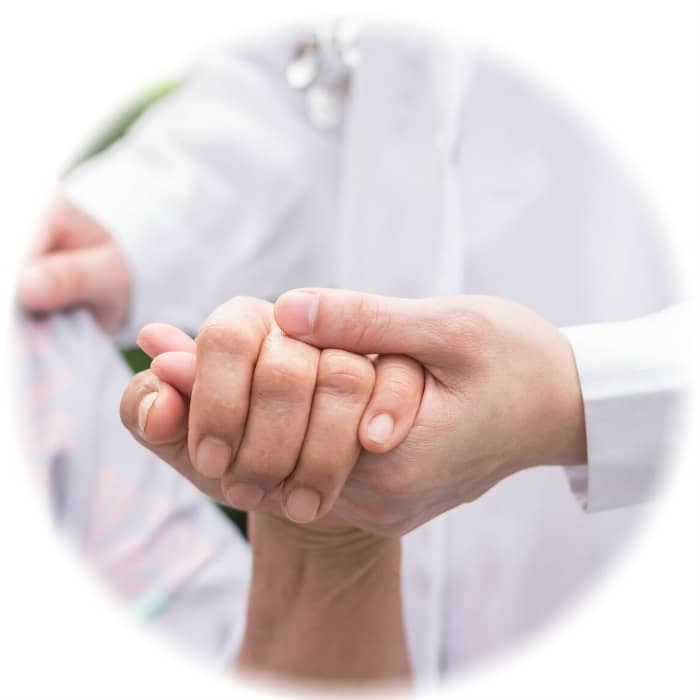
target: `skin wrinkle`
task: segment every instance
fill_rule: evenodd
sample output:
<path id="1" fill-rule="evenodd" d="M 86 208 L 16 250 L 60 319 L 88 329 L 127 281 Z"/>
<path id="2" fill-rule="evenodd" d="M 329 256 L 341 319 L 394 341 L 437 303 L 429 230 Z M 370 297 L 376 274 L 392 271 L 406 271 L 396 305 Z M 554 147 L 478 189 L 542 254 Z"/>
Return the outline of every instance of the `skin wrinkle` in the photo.
<path id="1" fill-rule="evenodd" d="M 400 541 L 381 538 L 346 527 L 325 527 L 321 522 L 309 527 L 290 526 L 282 520 L 255 515 L 251 520 L 251 538 L 254 555 L 253 579 L 251 585 L 246 632 L 237 666 L 250 671 L 263 670 L 279 674 L 318 680 L 324 678 L 342 679 L 406 677 L 410 674 L 400 595 Z M 374 652 L 373 645 L 382 649 L 381 655 Z M 284 572 L 275 576 L 268 575 L 271 571 Z"/>
<path id="2" fill-rule="evenodd" d="M 194 343 L 189 337 L 176 330 L 156 325 L 144 330 L 141 335 L 140 339 L 144 347 L 156 348 L 157 350 L 162 351 L 167 348 L 157 339 L 161 335 L 165 335 L 169 336 L 171 341 L 175 341 L 178 346 L 184 345 L 185 341 L 189 345 Z M 279 512 L 280 496 L 280 487 L 275 487 L 261 502 L 260 507 L 265 511 Z M 391 372 L 398 367 L 400 369 L 401 365 L 396 363 L 407 361 L 402 356 L 387 363 L 381 377 L 377 379 L 385 382 L 387 378 L 391 378 Z M 412 403 L 417 403 L 420 401 L 423 385 L 422 379 L 423 371 L 415 375 L 419 383 L 414 394 L 410 399 L 408 406 Z M 196 476 L 193 480 L 200 488 L 204 488 L 209 492 L 211 489 L 211 481 L 203 477 Z M 180 465 L 177 469 L 185 474 L 188 478 L 192 478 L 192 472 L 187 470 L 186 466 Z M 331 499 L 336 496 L 340 485 L 336 485 L 336 488 L 328 495 Z M 410 429 L 411 420 L 404 422 L 402 430 L 406 431 Z M 417 408 L 404 408 L 402 404 L 402 410 L 406 410 L 412 416 Z M 321 476 L 315 475 L 312 479 L 319 479 L 319 482 L 324 482 L 326 477 L 322 474 Z M 186 372 L 177 374 L 179 382 L 186 377 Z M 362 359 L 362 363 L 372 371 L 372 367 L 366 360 Z M 185 386 L 180 388 L 185 394 L 189 394 L 187 387 Z M 324 501 L 322 512 L 331 504 Z M 328 444 L 328 439 L 324 437 L 320 440 L 324 444 Z M 246 416 L 246 426 L 249 426 L 250 416 Z M 340 357 L 348 357 L 347 353 L 344 354 L 340 353 Z M 148 337 L 152 333 L 156 334 L 156 338 Z M 171 355 L 170 360 L 175 360 L 178 358 Z M 167 379 L 167 372 L 162 378 Z M 285 481 L 283 485 L 284 486 L 290 482 Z M 346 400 L 344 405 L 350 405 Z M 355 363 L 357 359 L 352 358 Z M 267 441 L 263 444 L 270 444 Z M 377 390 L 381 392 L 381 387 Z"/>
<path id="3" fill-rule="evenodd" d="M 405 440 L 384 454 L 369 452 L 347 453 L 338 469 L 350 474 L 329 516 L 315 520 L 303 539 L 290 543 L 289 536 L 306 530 L 288 521 L 278 506 L 295 483 L 292 476 L 251 515 L 254 557 L 263 583 L 252 585 L 249 627 L 266 621 L 278 631 L 265 648 L 249 648 L 240 656 L 244 666 L 259 667 L 260 661 L 271 671 L 301 675 L 345 675 L 349 666 L 337 664 L 341 649 L 352 649 L 353 669 L 370 678 L 384 662 L 385 669 L 407 668 L 405 659 L 363 655 L 368 649 L 352 647 L 354 635 L 343 635 L 339 629 L 358 630 L 363 624 L 373 628 L 372 643 L 401 631 L 401 601 L 391 601 L 396 626 L 391 630 L 382 625 L 390 591 L 400 590 L 388 580 L 400 574 L 388 554 L 376 561 L 387 580 L 387 587 L 365 588 L 375 568 L 365 565 L 382 548 L 365 550 L 346 537 L 347 531 L 364 532 L 359 542 L 385 542 L 400 547 L 400 536 L 460 503 L 470 503 L 516 471 L 559 457 L 575 443 L 567 427 L 578 423 L 574 406 L 581 397 L 577 382 L 571 382 L 572 357 L 568 341 L 550 323 L 523 307 L 501 300 L 471 296 L 432 300 L 431 310 L 421 301 L 368 298 L 336 290 L 322 291 L 317 321 L 319 338 L 335 332 L 342 351 L 322 349 L 314 383 L 310 415 L 301 434 L 314 445 L 306 455 L 313 465 L 331 442 L 336 456 L 358 449 L 357 426 L 362 416 L 363 399 L 347 399 L 361 386 L 356 367 L 363 350 L 389 351 L 404 339 L 424 361 L 417 412 Z M 274 428 L 270 420 L 255 440 L 264 455 L 292 422 Z M 371 317 L 361 331 L 342 322 L 344 300 L 350 317 L 364 305 Z M 302 522 L 317 512 L 314 499 L 296 499 L 295 517 Z M 330 375 L 335 391 L 327 391 L 323 352 L 340 365 Z M 248 358 L 243 372 L 250 396 L 257 357 Z M 331 471 L 319 471 L 308 482 L 325 491 Z M 443 340 L 436 344 L 432 323 L 444 312 Z M 345 409 L 353 418 L 351 439 L 340 430 Z M 299 328 L 304 304 L 297 298 L 289 307 Z M 334 417 L 314 428 L 314 407 Z M 302 458 L 295 465 L 297 483 L 307 484 Z M 207 344 L 199 343 L 197 362 L 214 361 L 216 353 L 203 358 Z M 254 428 L 250 404 L 244 419 L 246 433 Z M 391 324 L 382 315 L 390 312 L 394 303 L 398 313 Z M 397 323 L 413 308 L 415 323 Z M 262 642 L 257 632 L 251 632 L 248 643 Z M 292 398 L 295 388 L 288 386 L 279 392 Z M 299 628 L 308 630 L 309 639 L 299 639 Z M 372 387 L 368 385 L 364 405 L 371 401 Z M 269 599 L 276 590 L 281 597 L 277 605 Z M 264 476 L 264 469 L 256 468 L 255 480 Z M 362 618 L 376 604 L 372 618 Z M 332 313 L 332 302 L 341 305 L 337 313 Z M 284 330 L 284 314 L 276 319 Z M 549 435 L 561 436 L 550 444 Z M 254 530 L 265 523 L 267 530 Z"/>

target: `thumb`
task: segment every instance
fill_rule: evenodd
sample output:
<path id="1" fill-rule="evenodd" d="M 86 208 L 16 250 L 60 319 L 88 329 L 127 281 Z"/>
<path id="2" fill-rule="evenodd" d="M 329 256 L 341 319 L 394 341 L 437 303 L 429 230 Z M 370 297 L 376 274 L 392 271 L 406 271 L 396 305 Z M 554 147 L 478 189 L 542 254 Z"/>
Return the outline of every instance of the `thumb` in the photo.
<path id="1" fill-rule="evenodd" d="M 446 356 L 448 341 L 445 336 L 445 303 L 443 299 L 411 299 L 388 297 L 343 290 L 325 289 L 292 290 L 279 297 L 274 308 L 275 321 L 286 334 L 321 348 L 335 348 L 362 354 L 402 354 L 411 356 L 425 365 L 436 363 Z"/>
<path id="2" fill-rule="evenodd" d="M 20 272 L 17 289 L 20 302 L 32 311 L 41 312 L 49 312 L 80 303 L 97 304 L 104 300 L 112 290 L 114 259 L 114 252 L 111 246 L 102 245 L 80 250 L 49 253 L 26 263 Z"/>

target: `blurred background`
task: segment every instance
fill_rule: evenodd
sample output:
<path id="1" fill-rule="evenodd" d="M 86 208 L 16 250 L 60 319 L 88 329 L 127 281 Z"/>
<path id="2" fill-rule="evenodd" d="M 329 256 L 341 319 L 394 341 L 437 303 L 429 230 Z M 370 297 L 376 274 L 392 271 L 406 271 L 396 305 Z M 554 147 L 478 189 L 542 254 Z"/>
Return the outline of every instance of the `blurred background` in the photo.
<path id="1" fill-rule="evenodd" d="M 644 6 L 629 2 L 556 3 L 535 1 L 526 5 L 517 2 L 463 3 L 458 7 L 426 7 L 408 3 L 364 3 L 369 10 L 395 13 L 467 33 L 470 39 L 491 47 L 543 79 L 601 128 L 632 168 L 640 174 L 678 241 L 693 261 L 698 224 L 698 70 L 697 3 L 677 2 Z M 3 242 L 2 268 L 8 307 L 14 267 L 20 253 L 17 241 L 30 233 L 60 165 L 94 121 L 104 120 L 147 72 L 167 74 L 163 67 L 187 63 L 192 47 L 291 11 L 280 3 L 258 3 L 256 8 L 232 9 L 229 4 L 204 2 L 182 9 L 161 2 L 112 5 L 78 2 L 55 4 L 32 2 L 2 10 L 2 75 L 10 106 L 2 116 L 3 190 L 8 233 Z M 555 634 L 547 635 L 504 667 L 471 682 L 472 698 L 496 692 L 527 692 L 537 677 L 537 698 L 554 697 L 596 697 L 602 677 L 615 697 L 694 697 L 697 687 L 698 549 L 682 545 L 698 532 L 697 473 L 689 459 L 682 488 L 674 488 L 643 548 L 630 554 L 623 570 Z M 136 677 L 145 693 L 168 692 L 172 698 L 212 687 L 209 697 L 229 696 L 231 687 L 216 687 L 216 680 L 186 664 L 173 668 L 171 651 L 158 649 L 117 615 L 105 611 L 104 601 L 64 559 L 47 530 L 42 529 L 39 506 L 31 516 L 30 491 L 16 472 L 5 482 L 2 526 L 6 571 L 2 604 L 2 657 L 10 660 L 1 685 L 7 697 L 51 697 L 89 697 L 99 687 L 102 697 L 122 697 Z M 666 655 L 659 656 L 657 641 L 640 632 L 640 620 L 669 642 Z M 4 434 L 10 464 L 18 464 L 12 428 Z M 108 624 L 112 643 L 96 647 L 92 640 Z M 666 605 L 657 609 L 647 603 L 664 590 Z M 12 409 L 3 405 L 2 426 L 12 426 Z M 616 650 L 627 648 L 631 661 L 621 664 Z M 302 3 L 293 11 L 303 13 L 315 9 Z M 663 123 L 664 138 L 650 138 Z M 121 673 L 114 674 L 114 656 L 120 659 Z M 588 672 L 581 675 L 581 659 Z"/>

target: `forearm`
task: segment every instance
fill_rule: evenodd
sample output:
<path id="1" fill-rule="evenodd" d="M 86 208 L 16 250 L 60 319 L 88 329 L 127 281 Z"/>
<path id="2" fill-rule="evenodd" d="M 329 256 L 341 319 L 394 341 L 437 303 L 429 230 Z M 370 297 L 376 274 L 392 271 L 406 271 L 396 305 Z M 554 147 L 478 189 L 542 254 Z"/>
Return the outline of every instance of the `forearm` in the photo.
<path id="1" fill-rule="evenodd" d="M 246 629 L 238 660 L 239 669 L 299 677 L 332 680 L 394 679 L 409 676 L 410 669 L 403 622 L 400 583 L 401 540 L 380 538 L 351 528 L 330 534 L 322 528 L 294 527 L 270 517 L 257 515 L 250 520 L 253 555 L 253 574 L 250 589 Z"/>

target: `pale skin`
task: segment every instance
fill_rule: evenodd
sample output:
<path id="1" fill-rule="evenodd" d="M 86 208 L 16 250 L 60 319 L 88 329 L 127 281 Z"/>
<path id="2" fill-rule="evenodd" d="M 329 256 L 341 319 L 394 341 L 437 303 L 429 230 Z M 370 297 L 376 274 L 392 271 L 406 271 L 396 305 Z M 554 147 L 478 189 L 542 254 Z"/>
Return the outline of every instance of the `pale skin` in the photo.
<path id="1" fill-rule="evenodd" d="M 125 405 L 131 406 L 138 394 L 140 424 L 145 426 L 154 404 L 162 405 L 163 388 L 152 383 L 157 379 L 177 389 L 183 398 L 178 405 L 174 398 L 167 403 L 175 422 L 183 413 L 187 418 L 186 431 L 168 435 L 169 443 L 158 445 L 159 455 L 212 498 L 241 509 L 282 513 L 295 522 L 308 523 L 329 515 L 363 449 L 378 453 L 389 452 L 409 434 L 423 393 L 424 371 L 416 361 L 398 354 L 381 356 L 373 362 L 363 356 L 337 349 L 322 350 L 283 335 L 273 320 L 273 304 L 250 298 L 236 298 L 218 308 L 205 323 L 195 341 L 174 327 L 156 323 L 142 329 L 137 342 L 154 359 L 150 371 L 134 377 L 125 393 Z M 390 433 L 378 435 L 373 427 L 376 417 L 390 415 L 393 427 Z"/>
<path id="2" fill-rule="evenodd" d="M 283 295 L 274 306 L 253 299 L 235 299 L 215 312 L 194 342 L 175 328 L 159 326 L 146 328 L 139 340 L 155 358 L 151 372 L 135 377 L 125 392 L 121 415 L 134 436 L 211 497 L 251 510 L 251 535 L 255 562 L 246 639 L 240 658 L 242 666 L 306 677 L 396 678 L 409 673 L 400 609 L 398 536 L 453 507 L 473 500 L 511 474 L 537 465 L 586 463 L 586 444 L 583 406 L 573 354 L 565 337 L 552 325 L 530 310 L 506 300 L 474 296 L 414 300 L 386 298 L 336 290 L 299 290 Z M 88 305 L 106 330 L 117 328 L 128 313 L 130 286 L 127 267 L 107 231 L 59 199 L 42 229 L 42 235 L 18 281 L 19 300 L 36 311 L 48 311 L 80 303 Z M 289 631 L 307 619 L 310 633 L 302 640 L 292 633 L 271 639 L 259 634 L 271 613 Z M 330 653 L 328 641 L 344 629 L 343 641 L 357 639 L 362 624 L 362 642 L 342 648 L 344 659 Z M 293 498 L 295 485 L 319 495 Z M 201 449 L 208 437 L 223 442 L 212 449 Z M 279 589 L 255 582 L 280 581 Z M 371 363 L 364 355 L 380 356 Z M 346 607 L 338 601 L 358 601 Z"/>
<path id="3" fill-rule="evenodd" d="M 403 375 L 425 370 L 425 390 L 416 419 L 408 432 L 409 417 L 370 408 L 363 417 L 359 435 L 364 451 L 350 472 L 333 470 L 325 489 L 319 485 L 321 503 L 315 517 L 321 516 L 332 507 L 349 522 L 363 528 L 396 535 L 408 531 L 442 511 L 476 498 L 511 473 L 542 464 L 577 464 L 586 462 L 585 422 L 576 366 L 568 341 L 554 326 L 530 310 L 506 300 L 476 296 L 415 300 L 391 299 L 324 290 L 283 295 L 274 308 L 275 321 L 288 337 L 267 342 L 283 356 L 295 337 L 322 350 L 339 349 L 358 354 L 400 355 L 404 359 L 387 374 L 386 395 L 389 399 L 395 387 L 408 384 Z M 107 231 L 59 195 L 49 210 L 29 260 L 21 272 L 17 287 L 21 302 L 35 311 L 48 311 L 79 303 L 87 304 L 107 330 L 120 324 L 128 313 L 130 284 L 127 266 Z M 188 448 L 193 475 L 212 476 L 223 470 L 232 504 L 249 508 L 261 491 L 270 492 L 270 473 L 246 463 L 257 444 L 278 448 L 261 427 L 258 438 L 247 440 L 238 465 L 227 464 L 225 449 L 238 449 L 248 404 L 195 390 Z M 198 340 L 203 346 L 198 365 L 203 374 L 230 371 L 234 358 L 249 372 L 237 385 L 239 394 L 250 388 L 258 352 L 271 325 L 269 305 L 248 311 L 239 325 L 213 320 Z M 309 365 L 314 363 L 311 352 L 294 345 L 296 374 L 308 399 Z M 197 456 L 205 437 L 223 438 L 224 447 Z M 303 301 L 316 308 L 314 328 L 303 327 L 309 313 Z M 313 512 L 314 497 L 301 498 L 299 505 Z M 370 420 L 383 416 L 371 432 Z M 339 482 L 344 483 L 342 498 L 337 499 Z M 208 379 L 203 375 L 198 383 L 205 389 Z M 183 350 L 175 345 L 160 350 Z M 372 433 L 385 441 L 372 441 Z"/>
<path id="4" fill-rule="evenodd" d="M 379 681 L 408 682 L 411 672 L 404 627 L 401 594 L 401 541 L 395 538 L 385 538 L 350 526 L 332 525 L 322 519 L 310 525 L 299 525 L 275 516 L 253 511 L 249 519 L 253 564 L 245 633 L 237 661 L 238 670 L 298 678 L 339 682 Z"/>
<path id="5" fill-rule="evenodd" d="M 277 501 L 285 508 L 295 485 L 321 490 L 321 507 L 313 518 L 308 510 L 304 523 L 331 513 L 344 522 L 382 535 L 399 536 L 456 505 L 473 501 L 509 475 L 535 466 L 583 464 L 587 459 L 583 404 L 573 354 L 566 338 L 550 323 L 525 307 L 502 299 L 471 295 L 415 300 L 388 298 L 338 290 L 301 290 L 282 295 L 274 307 L 275 322 L 287 335 L 274 334 L 281 357 L 286 357 L 293 336 L 316 348 L 343 348 L 346 353 L 337 357 L 358 376 L 360 354 L 373 353 L 405 363 L 394 368 L 402 380 L 387 380 L 385 395 L 391 396 L 397 386 L 410 387 L 409 359 L 424 370 L 425 382 L 417 412 L 407 411 L 412 420 L 398 417 L 391 438 L 381 446 L 367 438 L 368 420 L 379 412 L 396 416 L 405 399 L 378 408 L 373 404 L 358 425 L 362 450 L 351 467 L 349 454 L 335 477 L 319 476 L 329 464 L 314 472 L 315 481 L 293 472 L 294 458 L 276 473 L 270 463 L 280 464 L 270 444 L 292 451 L 301 442 L 301 429 L 291 420 L 281 421 L 256 407 L 257 356 L 265 353 L 268 329 L 261 320 L 269 312 L 262 302 L 239 297 L 219 308 L 204 325 L 196 343 L 196 361 L 171 354 L 155 361 L 153 369 L 163 380 L 193 385 L 189 416 L 188 449 L 173 466 L 214 497 L 223 497 L 248 510 L 267 509 Z M 240 477 L 238 458 L 219 466 L 200 459 L 199 446 L 210 436 L 232 436 L 232 444 L 260 450 L 244 467 L 244 479 L 265 495 L 243 504 L 227 495 Z M 282 387 L 278 360 L 273 365 L 275 401 L 291 404 L 298 400 L 296 383 Z M 169 350 L 178 330 L 163 326 L 146 328 L 143 339 L 161 337 L 159 352 Z M 315 369 L 310 363 L 306 387 L 310 393 Z M 325 448 L 327 441 L 323 430 L 317 443 Z M 261 362 L 263 377 L 269 364 Z M 349 372 L 335 368 L 344 377 Z"/>
<path id="6" fill-rule="evenodd" d="M 471 296 L 424 300 L 391 299 L 337 290 L 300 290 L 281 296 L 273 311 L 275 321 L 269 321 L 270 306 L 255 299 L 236 298 L 219 308 L 204 325 L 196 342 L 170 326 L 150 326 L 143 330 L 139 342 L 155 358 L 151 371 L 134 378 L 124 393 L 122 419 L 136 437 L 212 497 L 224 499 L 237 459 L 217 471 L 198 460 L 198 445 L 207 435 L 232 433 L 238 445 L 245 445 L 248 430 L 262 445 L 244 478 L 256 481 L 265 495 L 250 506 L 254 561 L 248 624 L 239 662 L 243 668 L 322 678 L 397 678 L 409 672 L 401 615 L 399 557 L 395 536 L 428 519 L 426 503 L 438 512 L 475 498 L 513 472 L 540 464 L 573 464 L 585 461 L 585 433 L 577 374 L 569 345 L 553 326 L 523 307 L 498 299 Z M 311 346 L 340 345 L 361 352 L 408 350 L 423 368 L 426 379 L 415 416 L 395 446 L 370 452 L 351 442 L 363 434 L 365 403 L 373 395 L 359 355 L 334 350 L 335 374 L 354 381 L 342 385 L 339 401 L 318 403 L 315 394 L 339 389 L 340 385 L 321 379 L 321 362 L 300 365 L 290 350 L 298 348 L 292 334 Z M 264 446 L 305 444 L 281 434 L 300 429 L 294 418 L 283 421 L 256 402 L 265 392 L 254 386 L 273 386 L 275 405 L 291 416 L 303 386 L 313 395 L 303 431 L 327 454 L 331 435 L 333 450 L 348 457 L 339 469 L 345 483 L 324 496 L 325 509 L 304 527 L 291 525 L 285 503 L 288 482 L 299 483 L 291 472 L 281 484 L 270 479 L 271 467 L 258 468 L 270 455 Z M 332 431 L 313 432 L 314 405 L 322 407 Z M 295 376 L 300 368 L 309 373 L 308 381 L 280 382 L 281 376 Z M 307 625 L 315 632 L 300 640 L 295 631 Z M 331 641 L 343 640 L 342 661 Z M 286 357 L 295 373 L 284 375 Z M 499 402 L 489 402 L 489 392 L 496 390 Z M 347 543 L 360 541 L 360 549 L 353 552 Z M 352 429 L 343 434 L 341 423 L 347 420 Z M 320 470 L 329 469 L 329 462 L 319 459 Z M 407 356 L 387 354 L 399 363 Z M 557 379 L 569 375 L 570 385 Z M 199 382 L 199 403 L 194 403 Z"/>
<path id="7" fill-rule="evenodd" d="M 48 312 L 79 304 L 88 306 L 99 324 L 107 331 L 117 330 L 127 316 L 131 292 L 131 280 L 126 262 L 109 232 L 58 193 L 51 202 L 40 224 L 38 233 L 18 277 L 17 290 L 19 300 L 29 309 L 39 312 Z"/>
<path id="8" fill-rule="evenodd" d="M 410 673 L 402 616 L 400 588 L 400 542 L 325 519 L 302 527 L 281 514 L 278 502 L 275 513 L 251 513 L 249 528 L 254 563 L 250 588 L 246 631 L 237 664 L 239 668 L 309 679 L 344 680 L 406 679 Z M 301 384 L 308 390 L 292 405 L 293 412 L 309 413 L 314 394 L 319 394 L 323 410 L 315 431 L 322 442 L 329 431 L 333 433 L 333 444 L 342 460 L 320 466 L 319 478 L 326 470 L 336 485 L 359 455 L 358 423 L 370 449 L 390 449 L 405 434 L 417 409 L 423 382 L 422 368 L 407 358 L 380 358 L 373 363 L 345 352 L 323 353 L 292 341 L 285 342 L 277 330 L 266 344 L 267 367 L 273 375 L 267 380 L 262 366 L 257 372 L 259 383 L 270 385 L 287 361 L 306 361 L 323 372 L 320 388 L 304 374 Z M 42 313 L 80 304 L 87 305 L 105 330 L 114 330 L 127 318 L 131 286 L 127 266 L 107 231 L 60 196 L 53 203 L 18 280 L 18 298 L 28 308 Z M 141 394 L 136 404 L 125 399 L 121 415 L 136 437 L 175 466 L 187 464 L 187 413 L 195 370 L 194 342 L 178 330 L 155 327 L 140 334 L 143 346 L 158 357 L 154 364 L 173 384 L 158 379 L 154 371 L 141 374 L 129 387 Z M 396 425 L 392 435 L 369 428 L 373 412 L 395 407 Z M 261 321 L 266 329 L 272 330 L 272 308 L 255 302 L 259 310 L 267 308 Z M 324 445 L 304 440 L 311 455 Z M 275 361 L 276 349 L 298 349 Z M 199 483 L 206 492 L 214 486 L 203 477 Z M 210 494 L 223 501 L 221 488 Z M 191 469 L 189 475 L 195 482 L 200 477 Z"/>
<path id="9" fill-rule="evenodd" d="M 283 505 L 284 483 L 274 484 L 268 497 L 259 502 L 249 521 L 253 565 L 245 632 L 237 663 L 239 670 L 329 681 L 405 679 L 411 674 L 403 624 L 400 585 L 401 540 L 358 529 L 331 514 L 318 516 L 312 524 L 293 523 Z M 328 472 L 335 481 L 352 467 L 362 449 L 357 428 L 373 409 L 387 410 L 387 402 L 397 398 L 396 390 L 387 394 L 396 369 L 405 369 L 402 402 L 395 407 L 398 425 L 409 425 L 418 407 L 423 381 L 422 372 L 413 372 L 415 363 L 397 356 L 378 360 L 375 372 L 368 359 L 338 350 L 331 354 L 330 372 L 324 369 L 323 353 L 309 346 L 300 348 L 303 356 L 317 361 L 302 365 L 292 350 L 305 344 L 295 341 L 280 344 L 281 336 L 271 320 L 271 305 L 247 298 L 229 303 L 213 317 L 216 323 L 235 314 L 261 313 L 273 326 L 262 324 L 259 354 L 248 399 L 248 414 L 239 443 L 259 436 L 260 425 L 271 415 L 278 445 L 300 445 L 296 465 L 303 464 L 305 449 L 317 456 L 314 479 Z M 155 357 L 152 368 L 133 377 L 124 395 L 121 408 L 122 419 L 136 439 L 177 468 L 210 496 L 224 501 L 226 477 L 203 476 L 191 465 L 187 443 L 196 383 L 204 377 L 206 384 L 199 389 L 207 398 L 225 386 L 236 396 L 235 385 L 240 377 L 224 362 L 204 372 L 196 371 L 203 345 L 170 326 L 155 325 L 144 328 L 138 340 Z M 304 382 L 279 381 L 282 367 L 313 371 Z M 274 388 L 274 411 L 261 401 L 271 383 Z M 252 375 L 238 357 L 234 368 L 244 377 Z M 294 464 L 285 453 L 283 462 L 270 461 L 271 466 Z M 331 450 L 335 459 L 322 458 Z M 301 395 L 300 388 L 311 387 L 309 392 Z M 259 457 L 275 458 L 279 452 Z M 278 423 L 280 413 L 288 420 Z M 285 480 L 295 481 L 293 472 Z M 265 476 L 273 472 L 266 466 Z"/>

